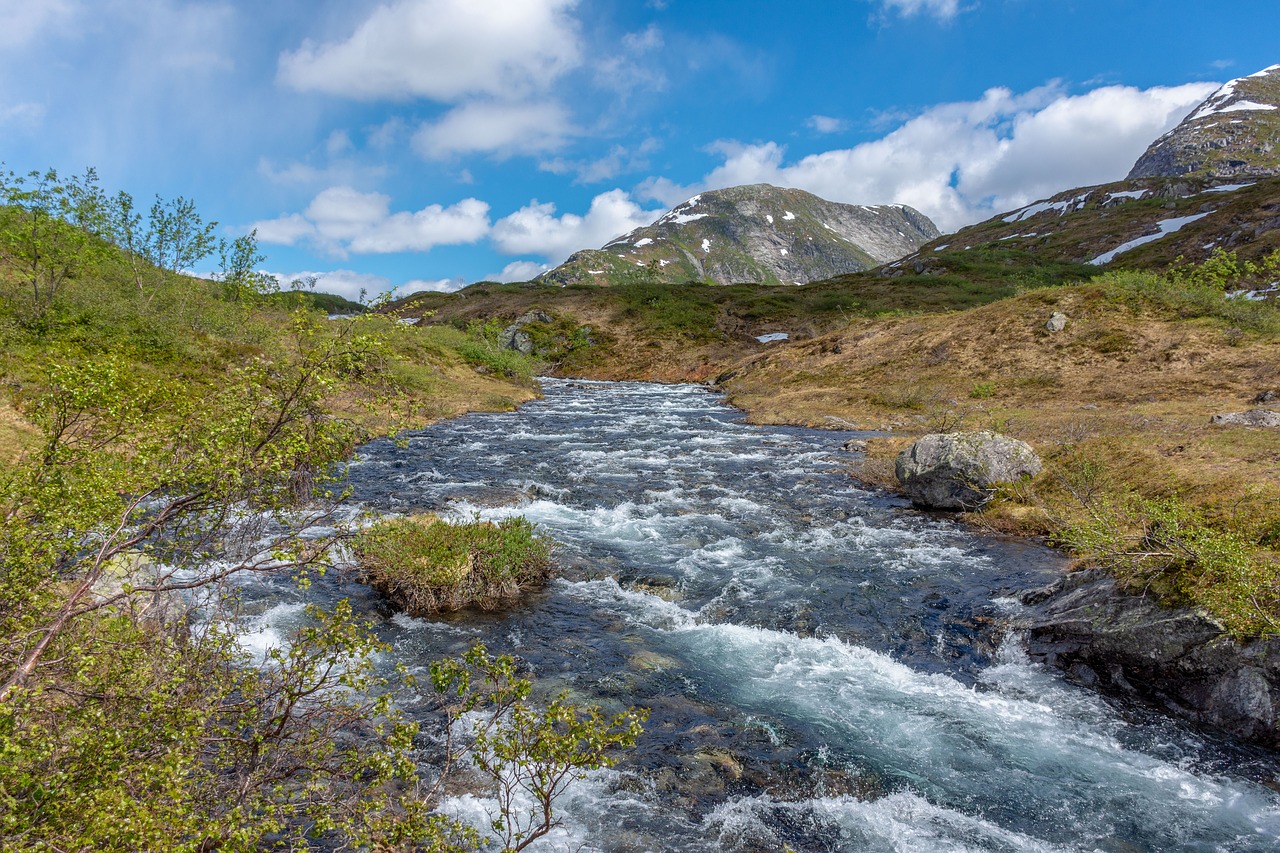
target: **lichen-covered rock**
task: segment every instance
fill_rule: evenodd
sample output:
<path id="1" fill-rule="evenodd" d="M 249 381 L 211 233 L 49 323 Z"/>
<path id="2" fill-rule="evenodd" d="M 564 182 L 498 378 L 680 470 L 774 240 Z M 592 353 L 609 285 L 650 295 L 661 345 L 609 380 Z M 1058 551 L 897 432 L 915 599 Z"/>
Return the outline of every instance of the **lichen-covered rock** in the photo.
<path id="1" fill-rule="evenodd" d="M 1063 331 L 1066 327 L 1068 320 L 1067 316 L 1061 312 L 1054 312 L 1044 326 L 1049 332 L 1054 333 Z"/>
<path id="2" fill-rule="evenodd" d="M 895 473 L 905 492 L 915 505 L 929 509 L 976 510 L 988 501 L 996 484 L 1014 482 L 1025 476 L 1034 476 L 1041 470 L 1042 462 L 1028 444 L 993 432 L 930 434 L 919 439 L 896 458 Z"/>
<path id="3" fill-rule="evenodd" d="M 1052 586 L 1024 594 L 1023 601 L 1030 606 L 1016 624 L 1031 659 L 1063 670 L 1072 680 L 1105 692 L 1137 697 L 1156 704 L 1176 715 L 1275 748 L 1280 746 L 1280 638 L 1238 639 L 1227 634 L 1221 625 L 1195 610 L 1168 608 L 1147 597 L 1124 593 L 1104 570 L 1074 572 Z"/>
<path id="4" fill-rule="evenodd" d="M 1213 425 L 1228 426 L 1242 426 L 1272 428 L 1280 428 L 1280 412 L 1258 408 L 1246 412 L 1226 413 L 1213 415 L 1210 420 Z"/>

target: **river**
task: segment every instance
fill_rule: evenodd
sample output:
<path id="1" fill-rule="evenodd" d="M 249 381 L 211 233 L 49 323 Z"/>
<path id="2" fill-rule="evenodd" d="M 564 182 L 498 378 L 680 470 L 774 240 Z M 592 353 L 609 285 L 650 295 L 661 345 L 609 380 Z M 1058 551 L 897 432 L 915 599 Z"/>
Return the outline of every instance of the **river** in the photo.
<path id="1" fill-rule="evenodd" d="M 614 711 L 636 704 L 653 709 L 642 740 L 620 765 L 575 785 L 559 806 L 564 822 L 537 850 L 702 851 L 1272 851 L 1280 849 L 1280 798 L 1271 787 L 1280 777 L 1276 756 L 1213 739 L 1141 708 L 1109 702 L 1029 663 L 999 628 L 1016 605 L 1010 594 L 1049 582 L 1064 568 L 1061 556 L 1034 544 L 980 536 L 882 493 L 862 489 L 847 475 L 846 433 L 748 425 L 714 393 L 697 387 L 546 380 L 543 399 L 506 414 L 471 414 L 407 436 L 407 445 L 382 440 L 363 447 L 349 471 L 356 501 L 382 512 L 438 511 L 456 517 L 525 515 L 556 541 L 563 575 L 511 613 L 426 620 L 394 615 L 364 587 L 274 590 L 257 619 L 253 642 L 270 643 L 299 616 L 305 597 L 351 595 L 394 648 L 394 659 L 416 669 L 483 639 L 493 651 L 517 654 L 545 695 L 561 690 Z M 484 798 L 461 794 L 445 808 L 484 826 Z"/>

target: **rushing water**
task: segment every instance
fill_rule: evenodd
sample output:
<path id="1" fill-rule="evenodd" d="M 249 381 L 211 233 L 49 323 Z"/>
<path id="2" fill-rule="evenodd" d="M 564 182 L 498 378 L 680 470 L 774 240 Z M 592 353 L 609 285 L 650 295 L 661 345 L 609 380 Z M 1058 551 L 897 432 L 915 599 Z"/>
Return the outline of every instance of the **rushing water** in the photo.
<path id="1" fill-rule="evenodd" d="M 523 514 L 556 539 L 565 576 L 510 614 L 432 621 L 393 616 L 364 588 L 342 590 L 380 620 L 398 659 L 416 668 L 482 639 L 494 650 L 516 653 L 545 689 L 616 710 L 635 704 L 653 709 L 641 745 L 615 770 L 595 774 L 573 788 L 560 806 L 566 824 L 538 849 L 881 851 L 1280 851 L 1280 798 L 1262 783 L 1280 779 L 1273 756 L 1214 742 L 1141 709 L 1116 707 L 1029 664 L 995 628 L 1015 605 L 1005 595 L 1052 579 L 1061 569 L 1060 557 L 1040 547 L 979 537 L 855 485 L 843 470 L 845 433 L 747 425 L 714 395 L 697 387 L 547 381 L 545 399 L 506 415 L 470 415 L 409 436 L 407 447 L 381 441 L 365 447 L 350 472 L 357 499 L 373 509 L 402 512 L 425 509 L 492 519 Z M 301 609 L 298 592 L 263 613 L 259 640 L 266 642 Z M 466 795 L 446 805 L 483 827 L 486 802 Z M 337 595 L 317 585 L 310 595 Z"/>

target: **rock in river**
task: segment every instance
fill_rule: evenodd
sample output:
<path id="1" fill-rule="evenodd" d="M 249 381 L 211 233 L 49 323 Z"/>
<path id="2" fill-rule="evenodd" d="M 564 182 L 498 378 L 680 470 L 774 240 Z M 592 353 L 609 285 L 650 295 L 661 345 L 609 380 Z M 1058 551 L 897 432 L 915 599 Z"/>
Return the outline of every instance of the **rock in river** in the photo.
<path id="1" fill-rule="evenodd" d="M 924 436 L 896 457 L 895 473 L 906 494 L 915 505 L 929 509 L 974 510 L 989 501 L 994 484 L 1018 481 L 1022 476 L 1035 476 L 1041 469 L 1041 461 L 1029 445 L 1021 441 L 988 431 L 964 433 L 932 434 Z"/>

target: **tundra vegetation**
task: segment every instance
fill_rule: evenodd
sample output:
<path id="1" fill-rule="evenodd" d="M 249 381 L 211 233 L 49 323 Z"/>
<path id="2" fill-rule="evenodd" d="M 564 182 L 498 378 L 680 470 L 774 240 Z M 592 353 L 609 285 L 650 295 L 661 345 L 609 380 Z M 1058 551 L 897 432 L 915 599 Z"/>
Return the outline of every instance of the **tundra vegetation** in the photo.
<path id="1" fill-rule="evenodd" d="M 379 850 L 471 850 L 484 842 L 479 833 L 435 812 L 443 788 L 468 764 L 502 806 L 489 831 L 504 849 L 519 850 L 555 826 L 554 801 L 568 783 L 635 742 L 643 714 L 632 710 L 612 717 L 556 699 L 536 705 L 513 660 L 479 649 L 431 669 L 451 740 L 440 761 L 424 768 L 418 726 L 400 715 L 395 698 L 413 679 L 376 673 L 372 656 L 385 649 L 345 602 L 310 617 L 284 644 L 255 659 L 237 639 L 236 576 L 270 573 L 310 585 L 337 570 L 334 555 L 353 532 L 331 525 L 344 493 L 340 464 L 366 437 L 475 407 L 508 408 L 531 394 L 529 387 L 476 373 L 462 352 L 469 336 L 443 340 L 362 307 L 314 299 L 305 284 L 283 293 L 262 273 L 253 234 L 226 240 L 184 199 L 155 201 L 145 218 L 126 194 L 106 195 L 93 172 L 66 181 L 52 171 L 0 179 L 0 360 L 6 392 L 0 413 L 0 835 L 7 850 L 263 850 L 319 846 Z M 215 256 L 222 270 L 208 281 L 183 273 Z M 329 320 L 317 307 L 358 309 L 349 319 Z M 450 726 L 465 712 L 474 727 Z M 495 571 L 507 570 L 499 547 Z"/>

